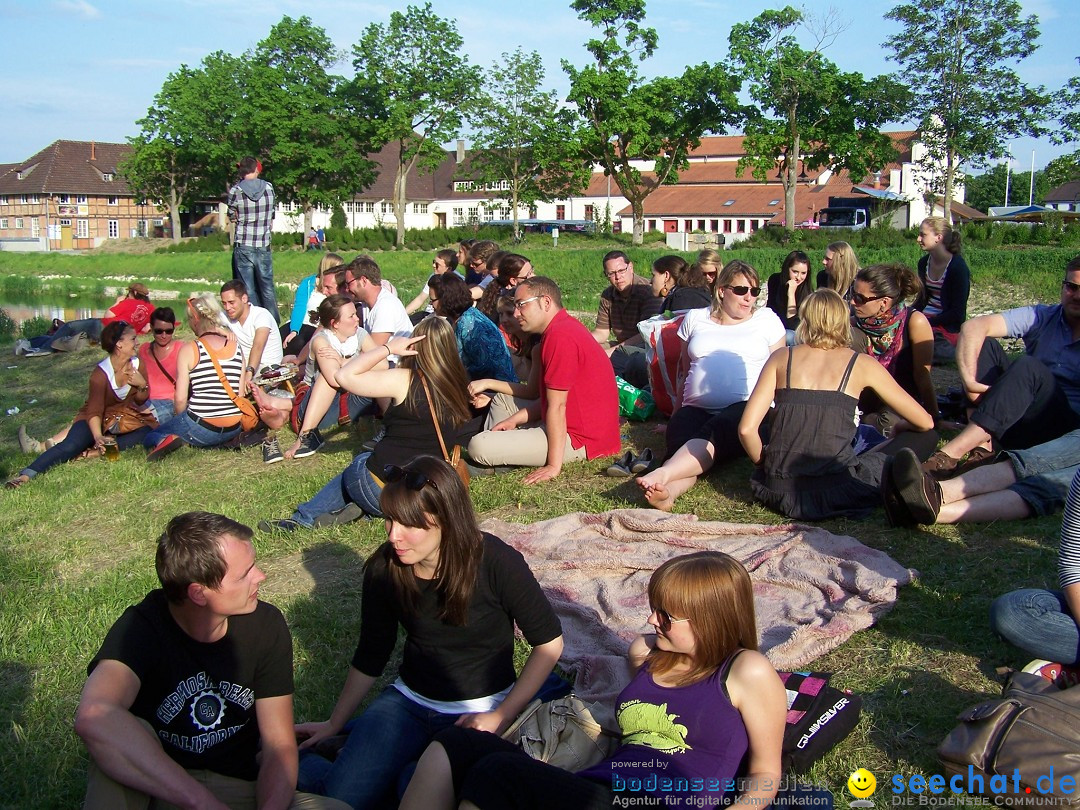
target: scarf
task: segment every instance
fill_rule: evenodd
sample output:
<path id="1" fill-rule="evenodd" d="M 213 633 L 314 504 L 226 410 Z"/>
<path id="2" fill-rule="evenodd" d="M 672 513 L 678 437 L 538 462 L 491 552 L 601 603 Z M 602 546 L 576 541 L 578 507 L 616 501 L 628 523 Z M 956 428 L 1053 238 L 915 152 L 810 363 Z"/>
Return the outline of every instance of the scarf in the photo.
<path id="1" fill-rule="evenodd" d="M 903 348 L 907 322 L 911 309 L 897 306 L 881 315 L 864 319 L 856 317 L 857 326 L 868 336 L 867 353 L 874 357 L 884 368 L 892 373 L 892 366 Z"/>

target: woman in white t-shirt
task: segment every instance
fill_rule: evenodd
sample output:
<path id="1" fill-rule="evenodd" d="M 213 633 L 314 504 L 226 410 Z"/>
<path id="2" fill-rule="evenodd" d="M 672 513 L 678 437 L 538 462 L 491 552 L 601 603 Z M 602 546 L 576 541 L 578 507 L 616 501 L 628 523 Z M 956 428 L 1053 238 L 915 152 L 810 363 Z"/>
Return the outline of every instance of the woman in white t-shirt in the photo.
<path id="1" fill-rule="evenodd" d="M 341 397 L 345 397 L 350 421 L 370 409 L 373 401 L 365 397 L 357 397 L 341 390 L 334 381 L 335 375 L 344 363 L 359 352 L 374 348 L 375 344 L 366 331 L 359 326 L 359 319 L 354 302 L 345 295 L 335 294 L 323 300 L 317 309 L 321 326 L 312 339 L 303 382 L 310 386 L 297 408 L 297 416 L 301 423 L 296 442 L 284 454 L 285 458 L 303 458 L 314 453 L 321 443 L 317 428 L 329 428 L 339 420 L 342 407 L 332 408 Z"/>
<path id="2" fill-rule="evenodd" d="M 758 273 L 750 264 L 735 260 L 718 272 L 711 309 L 692 310 L 685 316 L 678 333 L 684 344 L 680 366 L 688 369 L 681 395 L 667 429 L 667 458 L 660 468 L 636 479 L 648 502 L 655 508 L 670 511 L 675 499 L 691 488 L 698 478 L 717 462 L 744 454 L 738 435 L 738 426 L 746 403 L 769 356 L 785 344 L 785 328 L 772 309 L 755 307 L 760 288 Z"/>

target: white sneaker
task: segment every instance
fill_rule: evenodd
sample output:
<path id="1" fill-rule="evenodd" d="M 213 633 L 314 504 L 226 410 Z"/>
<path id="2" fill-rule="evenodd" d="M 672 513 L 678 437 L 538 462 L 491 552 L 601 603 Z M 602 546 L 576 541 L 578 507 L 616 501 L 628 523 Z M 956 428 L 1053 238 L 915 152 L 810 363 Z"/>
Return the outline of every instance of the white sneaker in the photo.
<path id="1" fill-rule="evenodd" d="M 14 347 L 14 352 L 15 356 L 20 356 L 31 350 L 31 344 L 26 338 L 20 338 L 16 340 Z"/>

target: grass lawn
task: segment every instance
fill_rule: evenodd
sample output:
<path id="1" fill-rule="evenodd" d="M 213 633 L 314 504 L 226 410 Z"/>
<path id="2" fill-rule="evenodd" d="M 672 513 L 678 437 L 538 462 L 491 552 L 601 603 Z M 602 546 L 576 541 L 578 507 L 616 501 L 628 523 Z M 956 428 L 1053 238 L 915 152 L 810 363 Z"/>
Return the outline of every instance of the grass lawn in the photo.
<path id="1" fill-rule="evenodd" d="M 327 448 L 309 459 L 263 467 L 259 448 L 235 452 L 182 450 L 162 465 L 148 466 L 137 449 L 114 463 L 98 460 L 61 465 L 22 490 L 0 494 L 0 774 L 1 807 L 72 807 L 82 800 L 86 754 L 70 725 L 88 663 L 116 616 L 156 585 L 152 544 L 171 515 L 191 509 L 218 511 L 253 526 L 262 518 L 283 516 L 344 466 L 366 436 L 367 426 L 331 435 Z M 992 598 L 1018 586 L 1054 586 L 1059 518 L 917 530 L 889 529 L 880 511 L 864 522 L 841 520 L 824 523 L 830 531 L 853 536 L 921 573 L 916 583 L 901 590 L 896 609 L 813 666 L 836 674 L 834 683 L 864 696 L 864 714 L 857 731 L 813 771 L 812 778 L 840 793 L 851 770 L 865 766 L 883 784 L 893 773 L 938 773 L 934 750 L 962 708 L 1000 690 L 994 668 L 1024 665 L 1023 655 L 990 636 L 986 614 Z M 382 524 L 369 522 L 316 531 L 255 536 L 260 561 L 269 576 L 261 594 L 284 610 L 294 634 L 297 719 L 325 719 L 335 700 L 358 634 L 361 560 L 382 540 Z M 102 355 L 91 351 L 26 360 L 9 355 L 0 372 L 0 470 L 6 479 L 31 459 L 19 453 L 15 436 L 20 423 L 41 439 L 64 424 L 82 403 L 89 371 Z M 558 480 L 540 487 L 524 487 L 521 473 L 474 480 L 471 492 L 479 514 L 527 523 L 578 510 L 593 512 L 641 505 L 635 485 L 602 476 L 606 461 L 569 465 Z M 0 256 L 0 278 L 52 275 L 99 285 L 118 284 L 105 278 L 138 277 L 159 288 L 214 289 L 228 274 L 227 254 L 140 256 Z M 713 472 L 678 502 L 679 510 L 707 519 L 764 523 L 784 522 L 752 501 L 747 482 L 751 467 L 745 460 Z M 567 288 L 569 309 L 594 312 L 603 246 L 553 252 L 532 244 L 522 251 Z M 1008 269 L 983 268 L 967 254 L 975 272 L 972 313 L 1045 297 L 1065 259 L 1043 272 L 1008 278 Z M 427 254 L 389 253 L 377 257 L 404 296 L 418 290 L 431 260 Z M 275 254 L 279 281 L 294 282 L 314 269 L 312 254 Z M 654 423 L 626 427 L 626 446 L 663 448 Z M 743 257 L 771 273 L 784 251 L 760 251 Z M 633 252 L 640 271 L 662 250 Z M 875 801 L 888 804 L 887 791 L 879 790 Z"/>

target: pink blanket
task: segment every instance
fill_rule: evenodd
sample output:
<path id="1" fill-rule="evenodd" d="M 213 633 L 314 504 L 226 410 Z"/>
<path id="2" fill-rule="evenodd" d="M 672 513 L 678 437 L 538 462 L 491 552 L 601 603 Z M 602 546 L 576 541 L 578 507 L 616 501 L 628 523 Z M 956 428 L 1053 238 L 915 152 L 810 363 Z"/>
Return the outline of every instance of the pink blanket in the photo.
<path id="1" fill-rule="evenodd" d="M 492 519 L 483 522 L 483 528 L 507 541 L 524 555 L 561 618 L 566 646 L 560 666 L 574 673 L 576 694 L 608 708 L 629 680 L 624 658 L 630 640 L 648 629 L 647 582 L 653 570 L 667 558 L 699 550 L 721 550 L 741 561 L 749 570 L 754 586 L 761 648 L 779 670 L 802 669 L 889 610 L 896 601 L 898 586 L 909 583 L 918 573 L 900 566 L 886 554 L 820 528 L 798 525 L 771 526 L 700 521 L 693 515 L 666 514 L 655 510 L 629 509 L 596 514 L 575 513 L 525 526 Z"/>

